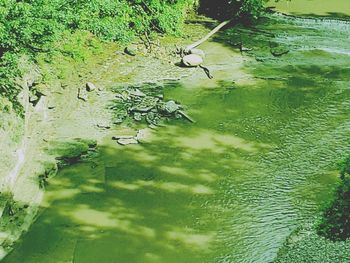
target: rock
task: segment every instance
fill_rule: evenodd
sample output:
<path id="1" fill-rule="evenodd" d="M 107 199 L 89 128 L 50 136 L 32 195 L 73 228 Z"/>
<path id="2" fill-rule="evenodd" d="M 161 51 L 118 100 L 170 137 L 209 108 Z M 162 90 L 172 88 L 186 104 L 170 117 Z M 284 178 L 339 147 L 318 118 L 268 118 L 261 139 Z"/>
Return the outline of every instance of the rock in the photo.
<path id="1" fill-rule="evenodd" d="M 110 129 L 111 127 L 109 123 L 98 123 L 97 126 L 98 128 L 105 129 Z"/>
<path id="2" fill-rule="evenodd" d="M 139 103 L 135 105 L 131 108 L 130 109 L 131 112 L 148 112 L 155 107 L 156 107 L 159 100 L 158 98 L 152 97 L 144 97 Z"/>
<path id="3" fill-rule="evenodd" d="M 141 91 L 138 89 L 134 89 L 132 90 L 128 90 L 129 94 L 129 95 L 139 97 L 146 97 L 146 94 Z"/>
<path id="4" fill-rule="evenodd" d="M 252 48 L 248 48 L 244 46 L 241 45 L 240 48 L 240 52 L 248 52 L 254 50 Z"/>
<path id="5" fill-rule="evenodd" d="M 200 56 L 196 54 L 189 54 L 191 55 L 187 55 L 182 58 L 182 63 L 184 66 L 191 67 L 196 67 L 202 64 L 203 62 L 203 58 Z"/>
<path id="6" fill-rule="evenodd" d="M 205 57 L 205 52 L 203 50 L 199 49 L 191 49 L 189 52 L 189 54 L 193 54 L 198 55 L 202 58 L 204 59 Z"/>
<path id="7" fill-rule="evenodd" d="M 93 91 L 97 89 L 95 85 L 93 83 L 89 82 L 87 82 L 86 85 L 86 90 L 89 92 Z"/>
<path id="8" fill-rule="evenodd" d="M 174 101 L 170 100 L 171 101 L 166 102 L 164 106 L 164 111 L 165 109 L 166 113 L 171 114 L 175 112 L 180 109 L 180 105 L 176 104 Z"/>
<path id="9" fill-rule="evenodd" d="M 141 121 L 142 119 L 142 114 L 139 112 L 135 112 L 133 117 L 135 121 Z"/>
<path id="10" fill-rule="evenodd" d="M 153 124 L 154 120 L 156 116 L 156 115 L 155 113 L 151 111 L 152 112 L 148 112 L 146 116 L 146 122 L 149 124 Z"/>
<path id="11" fill-rule="evenodd" d="M 138 131 L 136 137 L 137 141 L 141 142 L 145 140 L 148 136 L 149 137 L 151 132 L 150 129 L 146 128 L 144 129 L 142 129 Z"/>
<path id="12" fill-rule="evenodd" d="M 158 110 L 162 113 L 167 115 L 171 114 L 175 112 L 181 108 L 180 105 L 176 104 L 173 100 L 166 102 L 167 103 L 162 103 L 158 104 Z"/>
<path id="13" fill-rule="evenodd" d="M 77 98 L 86 102 L 88 100 L 88 96 L 85 90 L 83 89 L 78 88 L 78 91 Z"/>
<path id="14" fill-rule="evenodd" d="M 131 56 L 136 56 L 136 49 L 135 49 L 131 47 L 127 47 L 124 49 L 124 53 Z"/>
<path id="15" fill-rule="evenodd" d="M 117 135 L 112 137 L 113 140 L 126 139 L 131 139 L 135 137 L 136 136 L 130 135 Z"/>
<path id="16" fill-rule="evenodd" d="M 138 144 L 138 141 L 134 138 L 130 138 L 128 139 L 119 139 L 118 138 L 117 143 L 123 146 L 133 144 Z"/>
<path id="17" fill-rule="evenodd" d="M 271 54 L 276 57 L 282 56 L 283 55 L 289 53 L 289 49 L 287 47 L 281 46 L 277 46 L 279 47 L 274 47 L 270 49 Z"/>
<path id="18" fill-rule="evenodd" d="M 118 117 L 114 119 L 113 123 L 116 124 L 120 124 L 125 120 L 122 118 Z"/>

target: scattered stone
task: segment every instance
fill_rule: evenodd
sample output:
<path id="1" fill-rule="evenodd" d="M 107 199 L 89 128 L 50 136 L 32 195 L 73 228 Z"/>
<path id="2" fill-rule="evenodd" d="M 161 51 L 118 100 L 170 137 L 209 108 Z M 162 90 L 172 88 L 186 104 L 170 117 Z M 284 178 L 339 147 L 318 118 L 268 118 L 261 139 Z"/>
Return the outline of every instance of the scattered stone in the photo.
<path id="1" fill-rule="evenodd" d="M 176 104 L 174 101 L 170 100 L 171 101 L 166 102 L 164 106 L 164 109 L 167 114 L 171 114 L 175 112 L 180 109 L 180 105 Z"/>
<path id="2" fill-rule="evenodd" d="M 109 124 L 105 123 L 98 123 L 97 126 L 98 128 L 105 129 L 110 129 L 111 127 Z"/>
<path id="3" fill-rule="evenodd" d="M 148 112 L 152 109 L 156 107 L 159 100 L 158 98 L 147 96 L 148 97 L 144 97 L 137 105 L 133 106 L 130 110 L 130 112 Z"/>
<path id="4" fill-rule="evenodd" d="M 134 138 L 131 138 L 127 139 L 119 139 L 118 138 L 117 143 L 123 146 L 129 145 L 132 144 L 138 144 L 139 142 Z"/>
<path id="5" fill-rule="evenodd" d="M 78 91 L 77 98 L 84 101 L 85 103 L 88 99 L 88 96 L 85 90 L 78 88 Z"/>
<path id="6" fill-rule="evenodd" d="M 141 121 L 142 119 L 142 114 L 138 112 L 135 112 L 133 117 L 135 121 Z"/>
<path id="7" fill-rule="evenodd" d="M 97 89 L 95 85 L 93 83 L 89 82 L 87 82 L 86 85 L 86 90 L 89 92 L 93 91 Z"/>
<path id="8" fill-rule="evenodd" d="M 203 63 L 203 59 L 200 55 L 194 54 L 189 54 L 191 55 L 187 55 L 182 58 L 182 64 L 187 67 L 196 67 L 202 64 Z"/>
<path id="9" fill-rule="evenodd" d="M 112 137 L 113 140 L 126 139 L 131 139 L 135 137 L 136 136 L 130 135 L 117 135 Z"/>
<path id="10" fill-rule="evenodd" d="M 254 50 L 252 48 L 248 48 L 244 46 L 241 45 L 240 48 L 240 52 L 248 52 Z"/>
<path id="11" fill-rule="evenodd" d="M 141 142 L 145 140 L 148 136 L 149 138 L 149 136 L 151 132 L 148 128 L 144 128 L 146 129 L 142 129 L 138 131 L 136 137 L 137 141 Z"/>
<path id="12" fill-rule="evenodd" d="M 109 108 L 114 109 L 114 124 L 120 124 L 129 117 L 136 121 L 142 121 L 144 120 L 153 128 L 157 126 L 161 126 L 162 120 L 170 118 L 184 118 L 193 122 L 194 122 L 190 117 L 183 112 L 179 112 L 183 107 L 172 100 L 168 101 L 163 101 L 163 95 L 159 94 L 159 90 L 163 87 L 151 84 L 152 86 L 147 89 L 147 93 L 140 90 L 138 86 L 126 88 L 120 91 L 116 96 L 115 104 Z"/>
<path id="13" fill-rule="evenodd" d="M 125 54 L 132 56 L 136 56 L 136 49 L 130 47 L 126 47 L 124 50 Z"/>
<path id="14" fill-rule="evenodd" d="M 146 94 L 142 92 L 138 89 L 134 89 L 132 90 L 128 90 L 130 96 L 141 97 L 146 97 Z"/>

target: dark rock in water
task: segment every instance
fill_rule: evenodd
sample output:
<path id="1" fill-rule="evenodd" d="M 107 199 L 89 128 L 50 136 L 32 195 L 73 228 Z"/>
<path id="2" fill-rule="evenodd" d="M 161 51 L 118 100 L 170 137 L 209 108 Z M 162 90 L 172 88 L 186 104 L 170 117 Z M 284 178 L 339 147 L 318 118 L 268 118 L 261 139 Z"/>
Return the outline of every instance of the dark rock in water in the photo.
<path id="1" fill-rule="evenodd" d="M 276 47 L 270 48 L 270 51 L 273 56 L 278 57 L 283 55 L 289 53 L 290 50 L 286 47 L 282 46 L 280 46 Z"/>
<path id="2" fill-rule="evenodd" d="M 86 85 L 86 90 L 89 92 L 96 90 L 96 86 L 92 83 L 91 82 L 87 82 Z"/>

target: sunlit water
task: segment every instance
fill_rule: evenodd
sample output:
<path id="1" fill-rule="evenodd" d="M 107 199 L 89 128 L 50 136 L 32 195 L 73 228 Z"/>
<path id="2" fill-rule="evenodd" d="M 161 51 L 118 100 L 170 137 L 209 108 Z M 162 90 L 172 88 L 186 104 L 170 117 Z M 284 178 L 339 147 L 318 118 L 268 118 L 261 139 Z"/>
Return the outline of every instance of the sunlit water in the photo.
<path id="1" fill-rule="evenodd" d="M 279 11 L 293 15 L 302 16 L 327 16 L 335 18 L 349 19 L 350 13 L 350 3 L 346 0 L 334 0 L 330 1 L 318 0 L 280 0 L 276 1 L 274 0 L 270 0 L 267 4 L 268 7 L 275 7 Z"/>
<path id="2" fill-rule="evenodd" d="M 254 85 L 240 85 L 225 81 L 215 88 L 190 87 L 177 83 L 169 83 L 165 90 L 165 96 L 182 102 L 197 122 L 193 124 L 174 120 L 153 134 L 148 143 L 123 148 L 117 146 L 107 138 L 105 144 L 101 146 L 96 168 L 92 163 L 79 163 L 63 170 L 50 183 L 41 215 L 14 251 L 3 262 L 123 262 L 236 262 L 240 263 L 271 262 L 287 236 L 303 222 L 311 219 L 327 199 L 337 178 L 334 163 L 347 154 L 350 148 L 350 77 L 349 42 L 350 24 L 342 21 L 296 19 L 274 15 L 264 20 L 251 34 L 242 28 L 229 30 L 215 40 L 229 46 L 239 36 L 243 43 L 255 48 L 251 55 L 259 60 L 248 63 L 244 69 L 257 79 Z M 268 49 L 270 39 L 277 43 L 287 44 L 291 52 L 281 57 L 272 57 Z"/>

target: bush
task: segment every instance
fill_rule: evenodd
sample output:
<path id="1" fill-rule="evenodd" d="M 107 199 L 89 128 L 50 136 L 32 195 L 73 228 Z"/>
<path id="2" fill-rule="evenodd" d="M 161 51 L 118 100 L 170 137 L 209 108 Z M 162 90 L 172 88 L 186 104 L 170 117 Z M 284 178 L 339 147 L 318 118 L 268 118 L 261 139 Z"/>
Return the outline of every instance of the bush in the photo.
<path id="1" fill-rule="evenodd" d="M 269 0 L 219 0 L 215 1 L 209 0 L 202 0 L 200 6 L 200 12 L 204 14 L 208 15 L 217 19 L 223 19 L 223 20 L 235 18 L 239 18 L 245 20 L 254 19 L 258 18 L 261 13 L 264 9 L 264 3 Z"/>
<path id="2" fill-rule="evenodd" d="M 334 198 L 330 204 L 325 210 L 323 214 L 323 217 L 317 229 L 319 234 L 328 238 L 332 240 L 347 240 L 350 236 L 350 156 L 341 163 L 341 170 L 340 174 L 341 178 L 341 181 L 336 190 Z"/>

